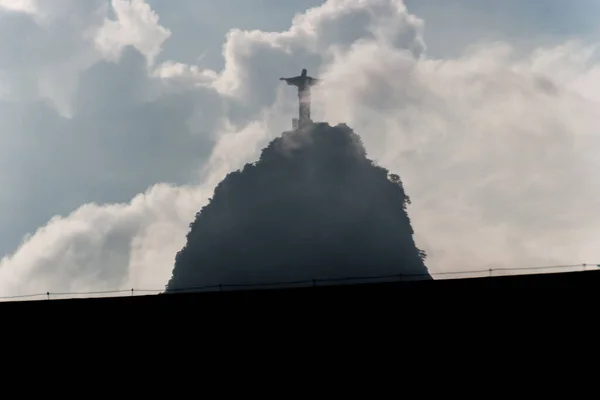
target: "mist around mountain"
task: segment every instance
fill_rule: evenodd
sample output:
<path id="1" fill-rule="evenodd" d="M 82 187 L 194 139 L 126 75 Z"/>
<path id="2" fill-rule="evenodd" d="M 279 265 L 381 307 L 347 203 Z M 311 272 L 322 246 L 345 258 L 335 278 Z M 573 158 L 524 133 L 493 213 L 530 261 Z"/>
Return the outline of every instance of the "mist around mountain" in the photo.
<path id="1" fill-rule="evenodd" d="M 190 226 L 186 245 L 177 253 L 172 277 L 167 285 L 167 291 L 209 285 L 251 284 L 360 276 L 375 276 L 397 274 L 420 274 L 416 279 L 431 279 L 424 263 L 425 253 L 416 247 L 407 208 L 410 201 L 404 190 L 400 177 L 369 160 L 360 137 L 344 124 L 333 126 L 320 122 L 306 129 L 287 132 L 275 139 L 263 150 L 259 160 L 227 175 L 217 186 L 209 203 L 199 211 Z"/>

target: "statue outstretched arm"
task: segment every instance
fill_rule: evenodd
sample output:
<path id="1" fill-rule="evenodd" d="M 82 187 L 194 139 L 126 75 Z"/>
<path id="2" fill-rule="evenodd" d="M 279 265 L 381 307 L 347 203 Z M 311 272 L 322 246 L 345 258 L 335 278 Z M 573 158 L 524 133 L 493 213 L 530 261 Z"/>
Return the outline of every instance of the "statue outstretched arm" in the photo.
<path id="1" fill-rule="evenodd" d="M 292 79 L 294 78 L 286 78 L 282 77 L 281 79 L 280 77 L 280 81 L 284 81 L 289 85 L 293 84 L 292 83 Z"/>
<path id="2" fill-rule="evenodd" d="M 281 81 L 285 81 L 288 85 L 292 85 L 297 86 L 301 84 L 301 82 L 300 77 L 294 77 L 290 78 L 280 78 Z"/>

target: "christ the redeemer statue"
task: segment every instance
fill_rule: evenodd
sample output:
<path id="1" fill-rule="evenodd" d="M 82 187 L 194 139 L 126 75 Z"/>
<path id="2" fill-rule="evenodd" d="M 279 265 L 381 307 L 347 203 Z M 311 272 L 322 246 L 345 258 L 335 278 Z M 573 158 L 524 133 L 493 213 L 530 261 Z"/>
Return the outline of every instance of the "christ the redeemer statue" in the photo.
<path id="1" fill-rule="evenodd" d="M 310 115 L 310 88 L 319 82 L 320 80 L 307 76 L 307 70 L 303 68 L 300 76 L 289 78 L 280 78 L 280 80 L 285 81 L 289 85 L 296 86 L 298 87 L 299 107 L 299 123 L 301 127 L 306 125 L 311 122 Z"/>

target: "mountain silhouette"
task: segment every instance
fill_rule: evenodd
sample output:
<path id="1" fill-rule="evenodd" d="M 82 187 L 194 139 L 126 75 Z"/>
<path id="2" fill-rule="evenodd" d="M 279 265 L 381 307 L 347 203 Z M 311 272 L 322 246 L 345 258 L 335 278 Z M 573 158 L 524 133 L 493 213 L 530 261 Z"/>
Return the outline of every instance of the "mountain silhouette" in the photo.
<path id="1" fill-rule="evenodd" d="M 208 204 L 202 208 L 190 226 L 186 245 L 177 253 L 172 276 L 167 285 L 167 291 L 192 287 L 215 285 L 253 284 L 302 280 L 339 278 L 351 276 L 374 276 L 398 274 L 415 274 L 420 279 L 431 279 L 424 262 L 425 254 L 416 247 L 406 207 L 410 202 L 399 177 L 369 160 L 360 137 L 344 124 L 333 126 L 319 122 L 306 129 L 287 132 L 275 139 L 263 150 L 259 160 L 227 175 L 217 186 Z"/>

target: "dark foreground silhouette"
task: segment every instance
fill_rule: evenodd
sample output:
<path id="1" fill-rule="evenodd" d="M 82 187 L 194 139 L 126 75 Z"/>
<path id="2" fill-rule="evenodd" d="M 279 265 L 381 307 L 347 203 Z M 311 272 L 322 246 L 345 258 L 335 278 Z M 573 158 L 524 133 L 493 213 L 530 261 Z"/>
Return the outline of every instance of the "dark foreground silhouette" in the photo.
<path id="1" fill-rule="evenodd" d="M 272 141 L 263 151 L 258 161 L 230 174 L 216 187 L 213 198 L 197 215 L 190 227 L 185 247 L 177 254 L 172 276 L 166 290 L 224 284 L 248 284 L 334 278 L 349 276 L 375 276 L 397 274 L 417 275 L 422 279 L 431 279 L 424 262 L 425 254 L 415 246 L 412 227 L 405 207 L 410 201 L 403 188 L 400 177 L 368 160 L 359 136 L 345 125 L 331 126 L 322 122 L 305 129 L 288 132 Z"/>

